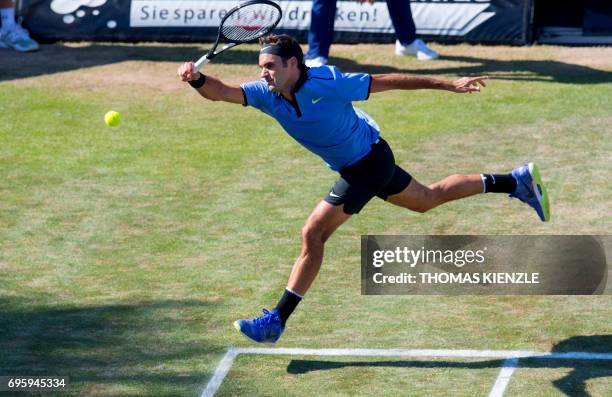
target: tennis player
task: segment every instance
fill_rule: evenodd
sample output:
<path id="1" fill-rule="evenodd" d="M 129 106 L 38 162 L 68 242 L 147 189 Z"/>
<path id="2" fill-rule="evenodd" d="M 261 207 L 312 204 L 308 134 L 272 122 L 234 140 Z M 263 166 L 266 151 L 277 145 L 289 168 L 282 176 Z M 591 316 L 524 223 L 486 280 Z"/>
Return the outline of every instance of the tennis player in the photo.
<path id="1" fill-rule="evenodd" d="M 423 185 L 397 164 L 390 146 L 381 136 L 377 123 L 364 112 L 352 105 L 353 101 L 367 100 L 371 94 L 391 90 L 437 89 L 458 93 L 478 93 L 488 77 L 466 77 L 451 81 L 399 74 L 380 74 L 342 73 L 338 68 L 331 66 L 308 68 L 304 65 L 303 53 L 299 45 L 292 37 L 285 35 L 271 35 L 260 39 L 261 47 L 259 58 L 260 80 L 245 83 L 238 87 L 229 86 L 216 78 L 194 71 L 193 62 L 183 63 L 178 69 L 178 75 L 207 99 L 215 101 L 219 100 L 254 107 L 276 119 L 290 136 L 325 161 L 330 168 L 339 173 L 339 177 L 326 196 L 314 209 L 303 226 L 301 252 L 294 264 L 285 290 L 276 307 L 270 311 L 264 309 L 262 316 L 249 320 L 237 320 L 233 325 L 247 337 L 256 342 L 275 343 L 284 331 L 287 320 L 311 285 L 318 273 L 323 259 L 324 245 L 337 228 L 358 212 L 375 196 L 400 207 L 423 213 L 444 203 L 482 193 L 505 193 L 526 203 L 535 210 L 542 221 L 548 221 L 550 217 L 547 194 L 535 164 L 531 163 L 521 166 L 506 174 L 451 175 L 428 186 Z"/>

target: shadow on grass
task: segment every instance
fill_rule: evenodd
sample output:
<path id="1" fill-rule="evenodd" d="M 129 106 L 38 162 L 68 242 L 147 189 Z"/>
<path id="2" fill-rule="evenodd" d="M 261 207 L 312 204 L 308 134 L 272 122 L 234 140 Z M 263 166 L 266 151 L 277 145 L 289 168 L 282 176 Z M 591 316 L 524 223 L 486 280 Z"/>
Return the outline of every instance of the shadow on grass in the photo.
<path id="1" fill-rule="evenodd" d="M 13 300 L 0 298 L 0 375 L 43 376 L 67 376 L 71 379 L 69 389 L 57 395 L 88 395 L 95 389 L 97 394 L 109 396 L 116 395 L 126 396 L 145 395 L 165 396 L 190 395 L 201 388 L 203 381 L 209 377 L 210 373 L 186 367 L 190 359 L 216 352 L 216 348 L 201 341 L 190 340 L 189 336 L 200 335 L 205 326 L 201 321 L 199 313 L 206 311 L 208 304 L 198 301 L 177 301 L 171 300 L 140 303 L 54 309 L 26 307 Z"/>
<path id="2" fill-rule="evenodd" d="M 549 359 L 545 357 L 520 358 L 519 368 L 543 369 L 558 368 L 568 368 L 572 369 L 567 375 L 560 379 L 553 381 L 554 386 L 567 396 L 576 397 L 591 397 L 586 388 L 586 381 L 596 378 L 612 376 L 612 360 Z M 305 360 L 291 360 L 286 371 L 291 374 L 303 374 L 311 372 L 340 369 L 348 367 L 368 367 L 419 368 L 424 369 L 435 368 L 477 369 L 500 368 L 505 360 L 496 359 L 470 362 L 439 360 L 432 361 L 422 360 L 409 360 L 359 361 Z M 612 335 L 597 335 L 593 336 L 579 336 L 570 338 L 557 344 L 553 350 L 554 353 L 575 352 L 604 353 L 612 353 Z"/>
<path id="3" fill-rule="evenodd" d="M 80 68 L 104 65 L 125 61 L 162 61 L 179 63 L 188 60 L 197 58 L 208 49 L 208 45 L 194 46 L 149 45 L 145 46 L 113 44 L 95 44 L 72 47 L 57 44 L 43 46 L 42 50 L 34 53 L 20 54 L 0 49 L 0 81 L 37 76 L 80 69 Z M 372 73 L 409 73 L 429 75 L 476 75 L 491 74 L 495 79 L 527 81 L 556 82 L 578 84 L 599 84 L 612 82 L 612 72 L 599 70 L 580 65 L 548 60 L 514 60 L 510 61 L 464 56 L 445 56 L 442 62 L 447 61 L 467 63 L 467 65 L 449 67 L 445 65 L 435 69 L 418 69 L 413 62 L 403 68 L 372 64 L 361 64 L 351 59 L 332 57 L 330 63 L 336 65 L 346 71 Z M 237 47 L 215 59 L 216 64 L 257 64 L 258 51 Z"/>
<path id="4" fill-rule="evenodd" d="M 177 62 L 177 64 L 185 61 L 197 59 L 208 50 L 208 46 L 176 46 L 154 45 L 141 46 L 129 45 L 112 45 L 94 44 L 75 47 L 58 44 L 44 45 L 41 50 L 33 53 L 22 54 L 7 50 L 0 49 L 0 81 L 31 77 L 75 70 L 83 68 L 106 65 L 127 61 Z M 242 48 L 236 48 L 215 59 L 215 63 L 224 64 L 257 64 L 258 52 Z M 155 76 L 143 76 L 143 78 L 154 78 Z"/>
<path id="5" fill-rule="evenodd" d="M 553 381 L 554 386 L 568 396 L 577 397 L 589 397 L 590 395 L 586 389 L 586 381 L 600 377 L 612 377 L 612 360 L 598 360 L 589 361 L 590 370 L 584 369 L 584 361 L 574 360 L 563 360 L 560 364 L 565 362 L 567 368 L 574 368 L 565 376 L 557 380 Z M 612 335 L 595 335 L 593 336 L 575 336 L 560 342 L 554 346 L 553 352 L 561 352 L 581 351 L 595 353 L 612 353 Z M 531 358 L 520 362 L 521 366 L 530 366 Z"/>
<path id="6" fill-rule="evenodd" d="M 467 76 L 490 75 L 493 79 L 538 82 L 552 82 L 576 84 L 593 84 L 612 83 L 612 72 L 595 69 L 585 66 L 549 60 L 512 60 L 512 61 L 462 56 L 445 56 L 442 61 L 449 61 L 469 63 L 468 65 L 430 69 L 409 68 L 403 69 L 381 65 L 361 64 L 346 58 L 332 58 L 330 62 L 345 71 L 371 73 L 395 73 L 402 72 L 434 76 L 439 75 L 458 75 Z"/>

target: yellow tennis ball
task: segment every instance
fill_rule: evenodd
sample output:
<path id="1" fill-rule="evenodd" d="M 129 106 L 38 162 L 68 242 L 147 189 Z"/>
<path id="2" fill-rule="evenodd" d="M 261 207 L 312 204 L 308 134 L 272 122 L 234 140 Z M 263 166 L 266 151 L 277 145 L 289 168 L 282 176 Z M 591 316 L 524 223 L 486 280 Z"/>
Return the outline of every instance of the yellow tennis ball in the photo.
<path id="1" fill-rule="evenodd" d="M 115 111 L 108 111 L 105 115 L 104 120 L 107 125 L 111 127 L 113 127 L 119 125 L 121 121 L 121 114 Z"/>

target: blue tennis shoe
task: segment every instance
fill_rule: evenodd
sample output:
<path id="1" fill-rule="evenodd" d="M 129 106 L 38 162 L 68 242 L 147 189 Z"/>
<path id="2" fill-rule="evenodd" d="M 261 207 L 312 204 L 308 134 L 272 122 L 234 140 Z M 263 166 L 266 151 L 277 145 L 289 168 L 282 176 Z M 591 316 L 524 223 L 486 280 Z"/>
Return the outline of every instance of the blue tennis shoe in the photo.
<path id="1" fill-rule="evenodd" d="M 234 322 L 234 327 L 250 340 L 261 343 L 275 344 L 285 330 L 277 310 L 270 311 L 263 309 L 264 315 L 251 320 L 238 320 Z"/>
<path id="2" fill-rule="evenodd" d="M 545 222 L 550 220 L 550 210 L 548 196 L 546 189 L 541 179 L 539 171 L 535 163 L 529 163 L 517 168 L 512 171 L 512 176 L 516 179 L 517 187 L 514 193 L 510 194 L 510 197 L 515 197 L 534 208 L 541 220 Z"/>

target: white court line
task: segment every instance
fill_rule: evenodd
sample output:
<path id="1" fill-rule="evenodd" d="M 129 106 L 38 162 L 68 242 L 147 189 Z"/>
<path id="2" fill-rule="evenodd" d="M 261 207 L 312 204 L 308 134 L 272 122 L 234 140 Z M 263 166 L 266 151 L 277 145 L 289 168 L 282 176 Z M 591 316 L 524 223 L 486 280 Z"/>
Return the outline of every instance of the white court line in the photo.
<path id="1" fill-rule="evenodd" d="M 502 397 L 509 382 L 514 372 L 518 366 L 518 358 L 513 357 L 505 360 L 502 365 L 502 368 L 490 393 L 488 397 Z"/>
<path id="2" fill-rule="evenodd" d="M 548 354 L 529 351 L 506 351 L 484 350 L 465 350 L 443 349 L 316 349 L 294 348 L 239 348 L 235 350 L 242 354 L 260 354 L 283 355 L 304 355 L 327 356 L 346 356 L 387 357 L 444 357 L 467 358 L 473 357 L 478 358 L 494 358 L 523 357 L 531 357 L 535 355 Z"/>
<path id="3" fill-rule="evenodd" d="M 217 367 L 213 376 L 202 393 L 200 397 L 213 397 L 220 386 L 232 365 L 235 358 L 240 354 L 287 355 L 334 356 L 379 357 L 437 357 L 466 358 L 503 358 L 505 361 L 491 393 L 495 391 L 498 383 L 504 383 L 500 394 L 491 394 L 490 396 L 502 396 L 512 374 L 518 365 L 518 358 L 547 359 L 608 360 L 612 360 L 612 353 L 568 352 L 564 353 L 525 351 L 481 350 L 424 349 L 319 349 L 297 348 L 229 348 L 227 352 Z"/>
<path id="4" fill-rule="evenodd" d="M 297 348 L 230 348 L 238 354 L 294 355 L 337 356 L 378 356 L 383 357 L 387 356 L 406 357 L 442 357 L 465 358 L 475 357 L 478 358 L 515 358 L 559 359 L 612 360 L 612 353 L 569 352 L 561 353 L 526 351 L 496 350 L 468 350 L 446 349 L 319 349 Z"/>
<path id="5" fill-rule="evenodd" d="M 230 348 L 226 353 L 222 359 L 217 367 L 213 376 L 202 393 L 200 397 L 212 397 L 216 392 L 220 386 L 230 369 L 236 356 L 239 354 L 236 349 Z"/>

